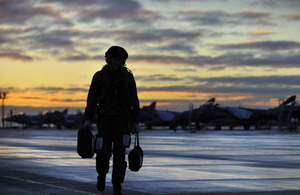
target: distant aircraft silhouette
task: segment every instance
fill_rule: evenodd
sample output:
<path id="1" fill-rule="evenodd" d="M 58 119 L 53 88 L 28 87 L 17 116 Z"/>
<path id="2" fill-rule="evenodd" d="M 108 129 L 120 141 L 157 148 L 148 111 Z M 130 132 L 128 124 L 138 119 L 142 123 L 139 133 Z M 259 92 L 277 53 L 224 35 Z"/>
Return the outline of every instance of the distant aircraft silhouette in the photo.
<path id="1" fill-rule="evenodd" d="M 169 126 L 176 115 L 180 113 L 178 112 L 166 111 L 160 110 L 156 110 L 156 100 L 149 105 L 150 106 L 145 106 L 140 109 L 140 122 L 144 124 L 145 124 L 146 128 L 148 129 L 152 129 L 153 126 Z"/>
<path id="2" fill-rule="evenodd" d="M 23 113 L 15 115 L 12 116 L 7 118 L 6 121 L 15 122 L 22 125 L 23 128 L 32 127 L 39 128 L 43 128 L 44 125 L 48 125 L 50 127 L 51 124 L 55 125 L 55 127 L 59 129 L 63 127 L 75 129 L 78 129 L 81 124 L 83 120 L 83 113 L 79 112 L 76 114 L 68 114 L 68 109 L 63 110 L 62 112 L 54 110 L 45 111 L 44 113 L 37 115 L 27 115 Z"/>
<path id="3" fill-rule="evenodd" d="M 217 129 L 221 129 L 221 126 L 228 126 L 232 127 L 237 126 L 243 126 L 245 130 L 249 129 L 251 125 L 256 125 L 261 122 L 272 121 L 286 121 L 290 119 L 295 115 L 295 116 L 300 113 L 292 112 L 295 104 L 296 95 L 292 95 L 277 107 L 269 109 L 256 109 L 241 107 L 232 107 L 220 106 L 219 104 L 215 104 L 215 98 L 212 98 L 198 108 L 190 111 L 186 111 L 181 114 L 176 116 L 178 118 L 175 120 L 180 122 L 178 123 L 185 127 L 188 119 L 191 121 L 196 123 L 196 127 L 198 128 L 200 123 L 215 125 Z"/>
<path id="4" fill-rule="evenodd" d="M 42 116 L 41 114 L 37 115 L 27 115 L 24 113 L 18 113 L 20 114 L 13 115 L 5 119 L 5 121 L 19 123 L 17 124 L 21 124 L 24 129 L 28 127 L 38 126 L 36 125 L 38 125 L 40 120 L 41 120 Z"/>

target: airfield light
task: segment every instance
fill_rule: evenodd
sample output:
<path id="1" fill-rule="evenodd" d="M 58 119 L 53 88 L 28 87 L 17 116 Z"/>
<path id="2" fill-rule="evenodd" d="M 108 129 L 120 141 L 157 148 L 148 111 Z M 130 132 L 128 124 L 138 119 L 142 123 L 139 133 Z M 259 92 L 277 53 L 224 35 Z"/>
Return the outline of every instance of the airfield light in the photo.
<path id="1" fill-rule="evenodd" d="M 4 112 L 5 114 L 4 107 L 4 101 L 6 98 L 6 94 L 8 93 L 4 92 L 0 92 L 0 98 L 2 101 L 2 120 L 3 130 L 4 128 Z"/>

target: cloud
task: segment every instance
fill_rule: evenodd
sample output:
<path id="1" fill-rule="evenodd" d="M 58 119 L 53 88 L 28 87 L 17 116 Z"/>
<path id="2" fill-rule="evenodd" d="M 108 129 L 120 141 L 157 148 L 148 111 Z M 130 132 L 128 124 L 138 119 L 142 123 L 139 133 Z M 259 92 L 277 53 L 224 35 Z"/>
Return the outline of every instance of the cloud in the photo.
<path id="1" fill-rule="evenodd" d="M 167 93 L 174 92 L 174 93 L 181 92 L 186 92 L 187 98 L 189 97 L 189 93 L 198 94 L 211 94 L 212 96 L 217 95 L 221 96 L 225 96 L 229 94 L 233 96 L 233 95 L 240 96 L 252 95 L 253 96 L 278 96 L 278 95 L 282 96 L 286 96 L 296 94 L 298 90 L 299 92 L 299 87 L 280 88 L 273 86 L 275 87 L 256 87 L 234 86 L 221 86 L 213 87 L 193 86 L 177 85 L 177 86 L 155 87 L 138 87 L 138 92 L 163 92 L 167 94 Z"/>
<path id="2" fill-rule="evenodd" d="M 251 30 L 247 32 L 251 35 L 258 36 L 262 36 L 267 35 L 274 34 L 274 32 L 267 30 Z"/>
<path id="3" fill-rule="evenodd" d="M 160 17 L 157 13 L 147 9 L 141 7 L 140 3 L 137 1 L 131 0 L 127 0 L 125 4 L 124 1 L 120 0 L 111 1 L 109 0 L 104 0 L 97 6 L 93 5 L 92 7 L 85 7 L 81 8 L 78 13 L 78 17 L 81 22 L 87 22 L 89 23 L 99 19 L 110 20 L 124 20 L 130 23 L 134 22 L 143 23 L 147 23 L 157 19 Z"/>
<path id="4" fill-rule="evenodd" d="M 248 104 L 244 102 L 268 101 L 272 98 L 285 98 L 291 95 L 299 95 L 300 87 L 300 77 L 296 75 L 277 76 L 275 75 L 259 77 L 261 76 L 231 77 L 189 77 L 191 76 L 181 77 L 170 75 L 154 75 L 158 81 L 160 76 L 161 78 L 160 82 L 161 86 L 149 87 L 138 86 L 138 93 L 144 93 L 161 94 L 163 93 L 168 94 L 172 93 L 173 94 L 180 93 L 182 97 L 186 98 L 181 100 L 186 103 L 192 101 L 195 103 L 201 100 L 203 101 L 203 97 L 219 97 L 220 102 L 229 102 L 233 105 L 243 105 Z M 164 87 L 164 78 L 168 76 L 175 81 L 180 80 L 187 82 L 183 85 L 173 82 L 173 85 L 167 84 Z M 152 78 L 152 75 L 146 75 L 145 78 Z M 161 99 L 164 101 L 168 101 L 168 99 Z M 169 102 L 173 102 L 179 100 L 177 99 Z M 158 97 L 158 102 L 162 101 Z"/>
<path id="5" fill-rule="evenodd" d="M 192 76 L 180 77 L 176 75 L 156 74 L 149 74 L 151 75 L 138 76 L 134 77 L 138 80 L 145 81 L 152 81 L 156 80 L 163 81 L 184 81 L 189 84 L 193 86 L 209 87 L 220 86 L 241 86 L 246 88 L 249 87 L 271 87 L 282 88 L 287 87 L 287 88 L 291 87 L 295 87 L 300 88 L 300 78 L 298 75 L 294 75 L 278 76 L 274 75 L 268 76 L 254 76 L 232 77 L 194 77 Z M 161 85 L 164 84 L 160 81 Z"/>
<path id="6" fill-rule="evenodd" d="M 67 92 L 87 92 L 88 89 L 87 88 L 75 87 L 71 87 L 67 88 L 65 87 L 61 87 L 45 86 L 47 87 L 43 87 L 27 88 L 24 90 L 29 91 L 39 91 L 52 92 L 50 93 L 55 92 L 62 92 L 60 91 Z"/>
<path id="7" fill-rule="evenodd" d="M 212 26 L 236 25 L 248 25 L 252 24 L 261 25 L 273 25 L 273 24 L 270 20 L 270 14 L 266 13 L 267 12 L 252 11 L 252 10 L 233 13 L 231 13 L 219 10 L 214 11 L 210 11 L 200 10 L 195 9 L 193 10 L 186 10 L 180 11 L 176 17 L 181 20 L 187 21 L 196 24 Z"/>
<path id="8" fill-rule="evenodd" d="M 55 36 L 47 36 L 47 34 L 42 34 L 44 35 L 36 36 L 35 35 L 35 39 L 31 39 L 32 43 L 32 47 L 36 49 L 39 48 L 45 48 L 49 49 L 49 47 L 61 48 L 72 47 L 73 45 L 73 41 L 69 38 L 70 39 L 65 39 L 61 37 Z"/>
<path id="9" fill-rule="evenodd" d="M 253 5 L 262 5 L 268 7 L 275 8 L 279 7 L 279 8 L 283 7 L 290 8 L 298 9 L 300 6 L 300 1 L 298 0 L 275 0 L 277 1 L 271 0 L 255 0 L 251 2 L 248 4 Z"/>
<path id="10" fill-rule="evenodd" d="M 11 44 L 16 42 L 17 40 L 13 38 L 10 38 L 4 35 L 1 35 L 0 33 L 0 45 L 3 44 Z"/>
<path id="11" fill-rule="evenodd" d="M 259 49 L 272 51 L 277 50 L 287 50 L 300 48 L 300 42 L 292 41 L 261 41 L 257 42 L 242 43 L 230 44 L 220 44 L 215 47 L 217 49 L 236 49 L 240 50 L 241 49 Z"/>
<path id="12" fill-rule="evenodd" d="M 300 63 L 300 54 L 291 55 L 289 56 L 285 56 L 273 54 L 269 55 L 267 55 L 262 57 L 258 57 L 235 59 L 236 60 L 232 61 L 232 64 L 236 66 L 243 65 L 258 67 L 264 67 L 283 68 L 289 68 L 294 67 L 298 68 Z"/>
<path id="13" fill-rule="evenodd" d="M 300 61 L 300 54 L 288 55 L 270 54 L 266 55 L 262 55 L 258 57 L 251 53 L 227 53 L 222 55 L 216 56 L 209 56 L 193 55 L 189 56 L 169 55 L 158 54 L 132 55 L 129 58 L 130 62 L 133 63 L 159 64 L 159 65 L 163 64 L 171 66 L 186 65 L 192 65 L 197 67 L 201 67 L 205 66 L 213 68 L 214 70 L 218 69 L 220 70 L 224 68 L 224 66 L 229 67 L 241 66 L 262 67 L 284 68 L 293 67 L 299 67 Z M 95 60 L 97 61 L 103 59 L 103 55 L 96 55 L 92 56 L 86 55 L 70 55 L 61 57 L 60 60 L 65 61 L 72 61 Z"/>
<path id="14" fill-rule="evenodd" d="M 75 26 L 71 28 L 69 27 L 57 29 L 56 30 L 39 27 L 25 27 L 21 28 L 3 27 L 0 26 L 0 48 L 3 50 L 7 50 L 8 45 L 3 46 L 3 44 L 9 44 L 13 42 L 16 44 L 9 45 L 10 49 L 18 50 L 19 49 L 46 53 L 55 55 L 56 58 L 60 60 L 68 60 L 72 61 L 77 60 L 98 60 L 99 56 L 91 57 L 87 56 L 84 52 L 89 52 L 89 55 L 94 52 L 98 52 L 101 47 L 101 43 L 95 42 L 95 39 L 103 38 L 113 40 L 117 40 L 117 42 L 129 42 L 133 44 L 139 43 L 144 45 L 144 49 L 143 52 L 153 52 L 160 51 L 163 53 L 181 53 L 196 54 L 195 46 L 191 44 L 202 36 L 202 32 L 195 32 L 173 29 L 166 29 L 136 30 L 104 30 L 100 31 L 79 29 Z M 153 42 L 160 43 L 153 46 Z M 79 47 L 84 49 L 78 50 Z M 94 49 L 98 47 L 98 51 Z"/>
<path id="15" fill-rule="evenodd" d="M 74 43 L 71 35 L 63 34 L 56 34 L 52 32 L 46 32 L 40 29 L 31 29 L 26 32 L 14 30 L 7 30 L 4 36 L 2 33 L 0 28 L 0 54 L 2 50 L 1 58 L 5 57 L 11 59 L 17 59 L 26 61 L 39 59 L 23 54 L 27 51 L 38 54 L 37 57 L 40 54 L 46 58 L 53 54 L 57 59 L 61 55 L 63 55 L 70 52 L 75 53 L 73 49 L 77 46 L 76 42 Z"/>
<path id="16" fill-rule="evenodd" d="M 2 0 L 0 3 L 0 23 L 5 24 L 18 24 L 22 25 L 25 23 L 30 22 L 30 20 L 36 19 L 39 17 L 46 17 L 52 19 L 53 19 L 57 22 L 62 23 L 65 25 L 70 25 L 70 24 L 66 19 L 61 12 L 52 5 L 48 4 L 45 5 L 41 4 L 35 4 L 28 0 L 20 1 Z"/>
<path id="17" fill-rule="evenodd" d="M 197 72 L 197 69 L 193 68 L 175 68 L 174 71 L 179 72 Z"/>
<path id="18" fill-rule="evenodd" d="M 59 6 L 70 7 L 74 7 L 91 6 L 96 6 L 96 5 L 98 6 L 104 3 L 103 2 L 102 0 L 101 2 L 98 0 L 85 0 L 83 5 L 83 3 L 82 0 L 74 0 L 70 1 L 62 0 L 42 0 L 43 2 L 48 4 L 51 3 L 57 3 L 61 5 Z"/>
<path id="19" fill-rule="evenodd" d="M 87 55 L 68 55 L 70 56 L 65 56 L 60 58 L 59 60 L 64 61 L 90 61 L 97 60 L 95 61 L 104 60 L 104 55 L 89 56 Z"/>
<path id="20" fill-rule="evenodd" d="M 183 57 L 171 55 L 140 55 L 132 56 L 131 59 L 133 62 L 154 63 L 160 63 L 172 65 L 183 64 L 193 65 L 199 67 L 204 66 L 208 66 L 225 65 L 229 67 L 239 66 L 268 67 L 280 68 L 293 67 L 299 67 L 300 61 L 300 54 L 290 55 L 292 56 L 278 55 L 268 55 L 259 57 L 255 57 L 254 54 L 248 53 L 249 54 L 237 53 L 228 53 L 218 56 L 212 57 L 214 56 L 195 56 Z"/>
<path id="21" fill-rule="evenodd" d="M 12 34 L 25 33 L 30 32 L 38 28 L 34 27 L 22 27 L 8 26 L 4 26 L 0 25 L 0 34 Z"/>
<path id="22" fill-rule="evenodd" d="M 19 60 L 25 62 L 29 61 L 33 61 L 34 58 L 30 56 L 19 53 L 0 53 L 0 58 L 6 58 L 14 60 Z"/>
<path id="23" fill-rule="evenodd" d="M 298 12 L 296 13 L 288 14 L 287 17 L 289 20 L 296 21 L 300 21 L 300 13 Z"/>
<path id="24" fill-rule="evenodd" d="M 273 86 L 280 87 L 286 87 L 295 86 L 299 88 L 300 84 L 300 78 L 298 75 L 294 75 L 280 76 L 273 75 L 271 76 L 262 76 L 264 77 L 258 76 L 238 77 L 212 77 L 208 78 L 190 77 L 191 80 L 196 83 L 199 82 L 201 83 L 206 82 L 211 86 L 220 85 L 228 85 L 228 84 L 236 86 L 238 85 L 247 86 L 259 86 L 268 87 L 266 86 L 275 87 Z"/>
<path id="25" fill-rule="evenodd" d="M 19 97 L 16 99 L 30 100 L 44 100 L 47 98 L 41 97 L 37 97 L 29 96 L 25 96 L 23 97 Z"/>
<path id="26" fill-rule="evenodd" d="M 141 42 L 145 43 L 154 42 L 170 42 L 189 41 L 196 40 L 202 36 L 202 32 L 194 32 L 182 30 L 174 29 L 149 29 L 145 30 L 119 30 L 111 32 L 111 31 L 106 32 L 104 31 L 100 32 L 106 35 L 110 35 L 110 36 L 120 40 L 126 40 L 130 42 L 134 42 L 137 43 Z"/>
<path id="27" fill-rule="evenodd" d="M 31 27 L 22 27 L 6 26 L 0 25 L 0 45 L 1 47 L 5 47 L 5 44 L 7 44 L 7 48 L 12 48 L 12 46 L 17 45 L 21 38 L 17 37 L 20 35 L 21 36 L 27 33 L 33 32 L 35 28 Z M 6 50 L 7 53 L 7 49 L 3 49 Z"/>
<path id="28" fill-rule="evenodd" d="M 152 63 L 156 63 L 171 64 L 181 64 L 189 62 L 187 61 L 189 60 L 183 57 L 172 55 L 166 55 L 152 54 L 146 55 L 146 54 L 144 55 L 135 55 L 130 57 L 130 60 L 134 62 Z"/>
<path id="29" fill-rule="evenodd" d="M 72 30 L 72 28 L 68 28 L 70 29 L 55 30 L 51 30 L 47 31 L 46 29 L 37 29 L 35 32 L 28 35 L 23 35 L 23 39 L 22 42 L 25 43 L 24 47 L 28 47 L 32 50 L 43 49 L 43 50 L 47 50 L 50 48 L 56 48 L 62 50 L 61 52 L 64 53 L 68 52 L 69 50 L 66 51 L 67 48 L 72 49 L 76 46 L 76 45 L 73 40 L 74 39 L 79 39 L 81 34 L 81 32 L 80 31 Z"/>
<path id="30" fill-rule="evenodd" d="M 181 79 L 176 77 L 175 75 L 171 75 L 157 74 L 152 74 L 154 75 L 142 76 L 135 76 L 136 81 L 137 80 L 146 81 L 152 81 L 150 82 L 157 81 L 180 81 Z"/>
<path id="31" fill-rule="evenodd" d="M 169 54 L 176 53 L 182 54 L 185 53 L 191 55 L 196 54 L 197 52 L 195 46 L 191 44 L 184 42 L 186 41 L 180 42 L 179 41 L 175 43 L 171 43 L 166 45 L 161 46 L 157 46 L 151 49 L 153 51 L 162 51 L 162 53 L 171 53 Z"/>
<path id="32" fill-rule="evenodd" d="M 85 0 L 87 1 L 77 0 L 68 1 L 62 0 L 44 0 L 38 1 L 26 0 L 18 1 L 2 0 L 0 4 L 1 10 L 0 8 L 1 17 L 0 21 L 7 23 L 23 24 L 23 23 L 36 18 L 47 17 L 54 20 L 59 23 L 69 26 L 74 22 L 92 23 L 100 19 L 108 21 L 115 20 L 125 20 L 130 23 L 134 22 L 141 23 L 149 23 L 161 17 L 156 12 L 143 8 L 139 2 L 134 0 L 127 0 L 125 4 L 122 0 L 109 1 L 111 0 Z M 61 10 L 66 10 L 66 12 L 62 12 Z"/>
<path id="33" fill-rule="evenodd" d="M 185 92 L 187 96 L 192 93 L 206 94 L 205 93 L 223 95 L 229 94 L 244 95 L 246 94 L 256 96 L 264 95 L 268 94 L 268 96 L 276 96 L 280 95 L 285 96 L 296 94 L 300 91 L 300 77 L 296 75 L 277 76 L 275 75 L 259 77 L 261 76 L 231 77 L 194 77 L 188 76 L 182 77 L 170 74 L 151 74 L 142 76 L 136 75 L 135 77 L 137 81 L 148 81 L 150 82 L 159 81 L 161 86 L 150 87 L 138 86 L 138 93 L 149 92 L 163 92 L 167 93 L 172 92 Z M 24 89 L 10 88 L 2 88 L 1 91 L 5 91 L 9 93 L 30 92 L 45 92 L 50 94 L 59 92 L 70 93 L 82 92 L 87 93 L 89 87 L 64 87 L 42 86 L 40 87 L 28 88 Z M 84 98 L 75 98 L 49 98 L 53 101 L 66 101 L 70 102 L 75 101 L 84 101 Z M 30 93 L 32 95 L 22 96 L 22 98 L 42 98 L 40 97 L 35 97 Z M 174 83 L 171 86 L 169 83 L 170 81 Z M 176 81 L 183 81 L 183 83 Z M 168 84 L 164 86 L 167 82 Z"/>
<path id="34" fill-rule="evenodd" d="M 194 86 L 178 85 L 176 86 L 154 87 L 138 87 L 138 92 L 141 93 L 150 92 L 154 94 L 158 93 L 159 94 L 165 93 L 166 94 L 175 94 L 181 92 L 181 97 L 185 97 L 187 100 L 192 98 L 193 99 L 199 99 L 196 97 L 216 97 L 216 96 L 224 98 L 227 97 L 232 101 L 236 101 L 238 99 L 245 101 L 247 96 L 248 98 L 259 97 L 268 98 L 281 97 L 281 98 L 290 96 L 291 95 L 300 95 L 298 92 L 300 90 L 299 87 L 291 86 L 289 87 L 279 88 L 275 86 L 271 87 L 261 86 L 216 86 L 212 87 L 204 86 L 198 85 L 200 86 Z M 172 99 L 174 98 L 169 98 Z"/>
<path id="35" fill-rule="evenodd" d="M 65 103 L 74 102 L 86 102 L 86 99 L 64 99 L 52 98 L 48 101 L 55 102 L 61 102 Z"/>

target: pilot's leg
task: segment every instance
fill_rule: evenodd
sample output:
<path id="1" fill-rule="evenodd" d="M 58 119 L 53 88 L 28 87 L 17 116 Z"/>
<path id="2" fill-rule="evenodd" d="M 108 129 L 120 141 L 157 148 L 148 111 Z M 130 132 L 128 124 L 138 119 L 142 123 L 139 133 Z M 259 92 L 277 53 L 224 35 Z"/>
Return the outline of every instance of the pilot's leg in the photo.
<path id="1" fill-rule="evenodd" d="M 101 152 L 97 153 L 96 160 L 96 169 L 98 174 L 97 181 L 97 188 L 99 191 L 103 191 L 105 189 L 105 185 L 106 175 L 108 173 L 109 169 L 109 163 L 112 152 L 112 138 L 111 127 L 107 120 L 103 118 L 99 118 L 98 121 L 98 134 L 102 136 L 103 136 L 103 147 Z"/>
<path id="2" fill-rule="evenodd" d="M 109 162 L 111 154 L 111 152 L 107 152 L 103 153 L 97 154 L 96 159 L 96 169 L 98 174 L 97 181 L 97 188 L 99 191 L 103 191 L 105 189 L 105 185 L 106 175 L 108 173 L 109 167 Z"/>
<path id="3" fill-rule="evenodd" d="M 121 144 L 119 144 L 120 142 L 119 143 L 115 142 L 113 148 L 113 166 L 112 179 L 112 183 L 123 183 L 125 175 L 127 164 L 125 160 L 126 149 L 121 142 Z"/>
<path id="4" fill-rule="evenodd" d="M 127 164 L 125 160 L 126 151 L 126 147 L 123 144 L 123 138 L 124 132 L 128 131 L 128 121 L 123 117 L 118 120 L 119 122 L 115 124 L 113 139 L 113 164 L 112 181 L 114 189 L 114 192 L 119 193 L 122 189 L 121 185 L 124 181 Z"/>

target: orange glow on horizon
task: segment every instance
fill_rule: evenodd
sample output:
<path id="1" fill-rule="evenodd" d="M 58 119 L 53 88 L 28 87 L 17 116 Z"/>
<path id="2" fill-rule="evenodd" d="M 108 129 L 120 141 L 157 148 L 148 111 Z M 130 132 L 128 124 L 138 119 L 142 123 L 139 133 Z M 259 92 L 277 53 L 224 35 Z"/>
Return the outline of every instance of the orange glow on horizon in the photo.
<path id="1" fill-rule="evenodd" d="M 216 101 L 229 101 L 236 100 L 251 99 L 257 98 L 256 96 L 244 94 L 243 95 L 231 94 L 218 94 L 216 98 Z"/>
<path id="2" fill-rule="evenodd" d="M 265 101 L 264 103 L 264 101 L 250 102 L 243 102 L 247 105 L 252 106 L 262 106 L 275 107 L 279 106 L 279 100 L 277 99 L 278 100 L 274 99 L 270 99 L 269 101 Z"/>
<path id="3" fill-rule="evenodd" d="M 84 107 L 86 103 L 86 93 L 81 92 L 70 94 L 72 93 L 66 92 L 68 93 L 60 92 L 51 93 L 47 92 L 25 91 L 24 92 L 20 91 L 18 92 L 10 92 L 8 96 L 6 101 L 6 105 L 19 106 L 41 107 Z"/>
<path id="4" fill-rule="evenodd" d="M 178 105 L 184 105 L 182 104 L 197 102 L 195 105 L 205 104 L 204 103 L 211 98 L 216 97 L 216 102 L 225 105 L 227 104 L 221 102 L 228 101 L 240 101 L 240 102 L 244 99 L 252 99 L 255 101 L 244 101 L 242 104 L 250 106 L 268 106 L 272 107 L 278 106 L 278 99 L 271 99 L 268 101 L 260 101 L 261 97 L 249 94 L 223 93 L 213 93 L 186 91 L 178 90 L 180 91 L 141 91 L 137 93 L 140 99 L 141 106 L 148 105 L 155 100 L 159 106 L 167 106 L 174 107 Z M 5 105 L 17 106 L 38 107 L 44 108 L 45 107 L 80 107 L 84 108 L 86 105 L 86 101 L 87 93 L 85 92 L 53 91 L 16 91 L 16 90 L 8 93 Z M 231 105 L 234 106 L 240 106 L 238 105 Z"/>
<path id="5" fill-rule="evenodd" d="M 249 33 L 255 35 L 265 35 L 275 33 L 267 30 L 250 30 Z"/>

